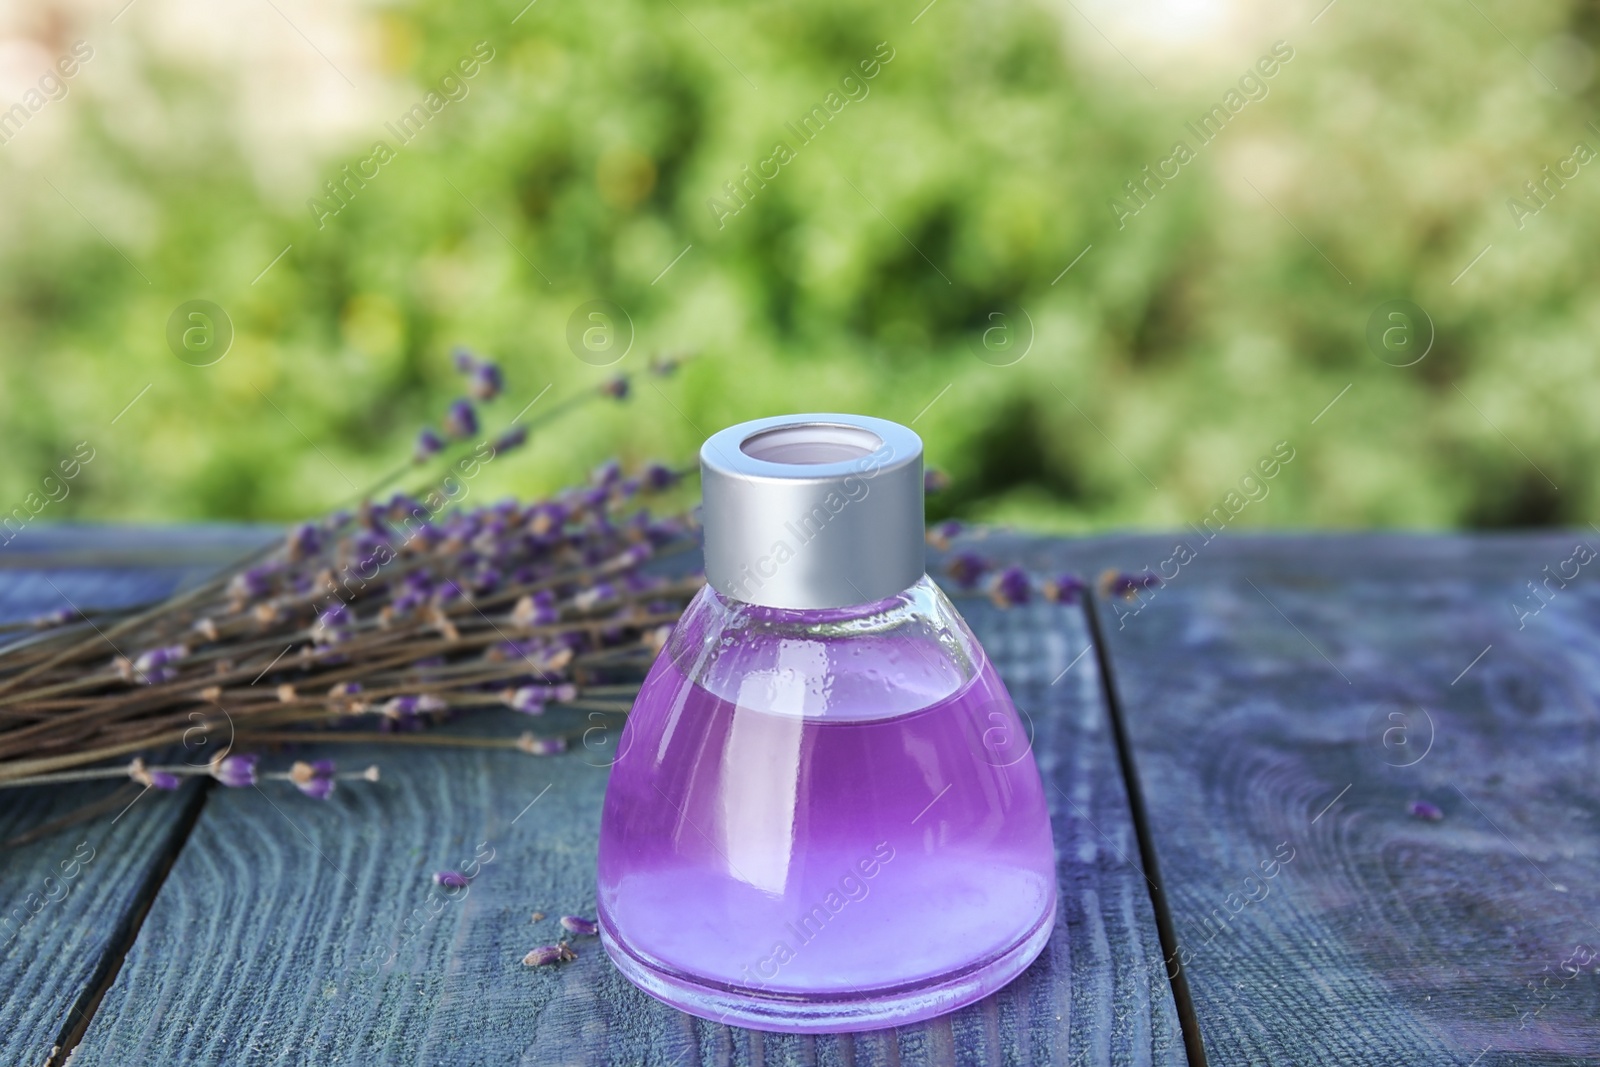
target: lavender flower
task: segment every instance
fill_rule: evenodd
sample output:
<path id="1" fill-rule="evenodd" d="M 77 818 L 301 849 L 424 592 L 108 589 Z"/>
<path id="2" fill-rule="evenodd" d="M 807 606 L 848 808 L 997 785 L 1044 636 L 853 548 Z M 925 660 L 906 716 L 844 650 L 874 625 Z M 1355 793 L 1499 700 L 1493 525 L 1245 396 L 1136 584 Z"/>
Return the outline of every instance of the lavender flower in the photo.
<path id="1" fill-rule="evenodd" d="M 626 375 L 618 375 L 604 382 L 599 388 L 601 395 L 620 400 L 624 399 L 629 395 L 630 387 L 629 380 Z"/>
<path id="2" fill-rule="evenodd" d="M 942 551 L 948 549 L 952 541 L 963 531 L 964 527 L 958 520 L 946 520 L 929 529 L 926 535 L 926 539 L 929 544 Z"/>
<path id="3" fill-rule="evenodd" d="M 408 722 L 425 713 L 445 710 L 448 706 L 443 700 L 430 694 L 415 696 L 410 695 L 393 697 L 384 703 L 380 709 L 381 713 L 388 718 L 402 722 Z"/>
<path id="4" fill-rule="evenodd" d="M 990 597 L 996 605 L 1002 607 L 1009 607 L 1027 603 L 1030 599 L 1031 587 L 1026 572 L 1019 566 L 1012 566 L 1007 568 L 994 579 L 990 588 Z"/>
<path id="5" fill-rule="evenodd" d="M 971 552 L 960 552 L 947 560 L 945 566 L 946 573 L 963 589 L 971 589 L 986 571 L 990 570 L 990 564 L 980 556 Z"/>
<path id="6" fill-rule="evenodd" d="M 463 874 L 457 871 L 448 869 L 436 872 L 433 876 L 434 883 L 449 888 L 466 888 L 469 884 L 469 879 Z"/>
<path id="7" fill-rule="evenodd" d="M 445 441 L 431 428 L 426 427 L 419 432 L 414 446 L 413 459 L 415 463 L 422 463 L 441 452 L 445 446 Z"/>
<path id="8" fill-rule="evenodd" d="M 476 435 L 479 426 L 475 409 L 471 403 L 464 399 L 458 399 L 448 407 L 444 422 L 445 433 L 454 439 L 463 439 Z"/>
<path id="9" fill-rule="evenodd" d="M 188 646 L 179 644 L 148 650 L 135 658 L 132 665 L 132 670 L 138 680 L 146 684 L 156 684 L 171 680 L 177 676 L 177 671 L 168 667 L 189 654 Z"/>
<path id="10" fill-rule="evenodd" d="M 547 685 L 525 686 L 514 689 L 509 689 L 502 693 L 502 700 L 506 705 L 519 712 L 532 715 L 542 715 L 547 703 L 565 703 L 577 699 L 577 687 L 569 682 L 558 685 Z"/>
<path id="11" fill-rule="evenodd" d="M 457 346 L 452 351 L 452 358 L 456 371 L 465 374 L 469 373 L 478 365 L 478 361 L 471 351 L 464 346 Z"/>
<path id="12" fill-rule="evenodd" d="M 49 629 L 76 621 L 84 616 L 75 608 L 67 607 L 34 616 L 30 620 L 30 625 L 37 629 Z"/>
<path id="13" fill-rule="evenodd" d="M 228 585 L 228 594 L 235 599 L 247 602 L 256 600 L 267 595 L 271 590 L 268 566 L 249 568 L 233 576 Z"/>
<path id="14" fill-rule="evenodd" d="M 523 965 L 532 967 L 548 965 L 572 960 L 576 958 L 576 954 L 563 941 L 555 945 L 545 946 L 533 949 L 522 960 Z"/>
<path id="15" fill-rule="evenodd" d="M 1136 573 L 1108 570 L 1102 574 L 1098 582 L 1098 586 L 1102 596 L 1109 598 L 1115 596 L 1130 600 L 1135 598 L 1141 590 L 1157 588 L 1161 583 L 1161 578 L 1149 570 Z"/>
<path id="16" fill-rule="evenodd" d="M 1412 802 L 1408 808 L 1409 814 L 1416 818 L 1428 821 L 1439 821 L 1443 819 L 1443 812 L 1438 806 L 1426 801 L 1418 800 Z"/>
<path id="17" fill-rule="evenodd" d="M 306 523 L 295 526 L 290 533 L 286 542 L 290 561 L 299 561 L 314 556 L 320 551 L 322 542 L 321 533 L 315 524 Z"/>
<path id="18" fill-rule="evenodd" d="M 644 486 L 651 491 L 663 491 L 677 484 L 680 478 L 677 472 L 660 463 L 652 463 L 646 467 L 643 477 Z"/>
<path id="19" fill-rule="evenodd" d="M 154 788 L 162 790 L 176 790 L 181 783 L 177 776 L 168 772 L 156 770 L 148 772 L 148 785 Z"/>
<path id="20" fill-rule="evenodd" d="M 474 397 L 481 401 L 490 401 L 499 395 L 503 388 L 503 378 L 501 370 L 498 365 L 491 362 L 484 361 L 479 363 L 468 372 L 469 382 L 469 389 Z"/>
<path id="21" fill-rule="evenodd" d="M 567 915 L 560 917 L 559 922 L 562 927 L 568 931 L 578 935 L 593 936 L 598 934 L 598 925 L 596 921 L 576 916 Z"/>
<path id="22" fill-rule="evenodd" d="M 1073 574 L 1063 574 L 1048 581 L 1043 585 L 1043 594 L 1046 600 L 1066 604 L 1075 603 L 1087 588 L 1086 583 Z"/>
<path id="23" fill-rule="evenodd" d="M 590 483 L 595 487 L 609 488 L 621 480 L 622 475 L 620 463 L 615 459 L 609 459 L 593 469 L 590 474 Z"/>
<path id="24" fill-rule="evenodd" d="M 253 786 L 257 783 L 256 765 L 260 757 L 254 754 L 228 756 L 211 764 L 210 773 L 224 786 L 237 788 L 242 787 Z"/>
<path id="25" fill-rule="evenodd" d="M 925 470 L 924 479 L 924 492 L 929 495 L 936 494 L 948 488 L 950 481 L 949 476 L 940 470 L 930 468 Z"/>
<path id="26" fill-rule="evenodd" d="M 566 751 L 568 746 L 565 738 L 559 737 L 540 738 L 525 732 L 519 737 L 516 747 L 523 752 L 534 755 L 549 755 L 558 754 Z"/>
<path id="27" fill-rule="evenodd" d="M 512 451 L 522 446 L 526 441 L 528 432 L 526 427 L 518 425 L 509 429 L 496 438 L 491 446 L 496 455 Z"/>
<path id="28" fill-rule="evenodd" d="M 318 625 L 328 628 L 346 626 L 351 620 L 352 616 L 347 606 L 342 602 L 337 602 L 320 613 L 318 620 Z"/>
<path id="29" fill-rule="evenodd" d="M 319 760 L 311 762 L 297 761 L 292 765 L 287 778 L 304 794 L 315 799 L 326 799 L 334 791 L 336 766 L 333 760 Z"/>

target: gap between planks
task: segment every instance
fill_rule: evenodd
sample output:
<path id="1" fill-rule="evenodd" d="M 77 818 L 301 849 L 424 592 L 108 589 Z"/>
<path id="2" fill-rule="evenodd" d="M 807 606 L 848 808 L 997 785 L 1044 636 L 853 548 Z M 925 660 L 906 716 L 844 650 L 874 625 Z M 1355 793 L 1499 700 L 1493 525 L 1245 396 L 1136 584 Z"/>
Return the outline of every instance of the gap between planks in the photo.
<path id="1" fill-rule="evenodd" d="M 60 1067 L 69 1060 L 90 1026 L 105 995 L 116 981 L 126 957 L 136 941 L 153 904 L 196 825 L 214 781 L 199 779 L 191 795 L 183 800 L 185 806 L 162 847 L 159 861 L 151 870 L 145 884 L 122 920 L 100 965 L 73 1006 L 55 1041 L 44 1067 Z"/>
<path id="2" fill-rule="evenodd" d="M 1182 1032 L 1186 1054 L 1190 1067 L 1207 1067 L 1206 1055 L 1196 1012 L 1179 955 L 1176 933 L 1159 869 L 1158 861 L 1122 704 L 1115 683 L 1107 640 L 1101 626 L 1092 591 L 1085 589 L 1081 602 L 1099 671 L 1101 688 L 1111 727 L 1112 739 L 1122 774 L 1132 823 L 1137 838 L 1144 878 L 1149 891 L 1162 952 Z"/>

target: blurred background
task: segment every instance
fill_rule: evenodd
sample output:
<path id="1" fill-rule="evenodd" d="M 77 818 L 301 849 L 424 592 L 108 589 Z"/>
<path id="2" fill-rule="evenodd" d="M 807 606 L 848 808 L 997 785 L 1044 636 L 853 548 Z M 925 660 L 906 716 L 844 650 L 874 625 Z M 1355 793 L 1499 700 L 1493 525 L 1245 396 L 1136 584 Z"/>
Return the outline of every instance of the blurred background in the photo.
<path id="1" fill-rule="evenodd" d="M 482 415 L 487 433 L 632 372 L 631 396 L 581 407 L 484 471 L 473 492 L 530 496 L 571 482 L 605 459 L 689 461 L 705 434 L 735 421 L 794 410 L 850 410 L 913 423 L 951 482 L 932 512 L 1060 531 L 1198 523 L 1274 450 L 1294 456 L 1234 520 L 1241 527 L 1486 527 L 1584 524 L 1596 511 L 1598 264 L 1600 3 L 1551 0 L 1289 0 L 901 0 L 870 6 L 832 2 L 425 0 L 391 4 L 327 0 L 29 0 L 0 15 L 0 509 L 48 498 L 37 520 L 280 520 L 326 511 L 396 466 L 461 389 L 449 352 L 462 344 L 504 365 L 508 392 Z M 60 491 L 43 479 L 86 448 L 93 456 Z M 671 378 L 644 374 L 660 354 L 689 357 Z M 226 320 L 187 318 L 192 300 L 216 305 Z"/>

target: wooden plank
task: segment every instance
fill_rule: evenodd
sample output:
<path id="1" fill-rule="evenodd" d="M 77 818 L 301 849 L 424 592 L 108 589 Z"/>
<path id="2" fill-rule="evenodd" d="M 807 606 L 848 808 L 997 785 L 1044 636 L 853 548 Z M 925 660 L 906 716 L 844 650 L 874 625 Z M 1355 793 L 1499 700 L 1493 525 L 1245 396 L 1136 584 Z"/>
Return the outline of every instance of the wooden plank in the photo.
<path id="1" fill-rule="evenodd" d="M 201 797 L 198 782 L 175 793 L 142 792 L 129 784 L 99 783 L 87 786 L 6 790 L 0 797 L 0 843 L 26 837 L 25 843 L 5 845 L 0 874 L 0 985 L 0 1063 L 37 1065 L 45 1062 L 57 1045 L 88 1017 L 99 982 L 118 961 L 120 952 L 164 865 L 178 845 Z M 9 550 L 0 554 L 0 621 L 18 620 L 66 606 L 66 598 L 108 606 L 135 603 L 160 596 L 195 573 L 188 564 L 131 572 L 100 566 L 67 569 L 43 564 L 20 572 L 7 568 L 16 556 Z M 37 833 L 87 804 L 99 802 L 102 810 L 93 819 Z M 51 531 L 26 531 L 40 551 L 50 552 Z"/>
<path id="2" fill-rule="evenodd" d="M 1482 538 L 1389 536 L 1187 539 L 1195 558 L 1167 571 L 1174 580 L 1139 602 L 1098 602 L 1158 859 L 1210 1064 L 1578 1064 L 1600 1060 L 1600 745 L 1600 587 L 1593 562 L 1521 627 L 1512 603 L 1538 605 L 1527 587 L 1572 558 L 1578 541 L 1600 546 L 1600 538 L 1580 534 Z M 1156 567 L 1173 556 L 1173 538 L 1108 541 L 1075 546 L 1065 554 L 1082 569 Z"/>
<path id="3" fill-rule="evenodd" d="M 136 1065 L 184 1062 L 363 1064 L 377 1062 L 609 1064 L 1165 1064 L 1181 1062 L 1182 1048 L 1095 667 L 1080 611 L 1042 603 L 1005 613 L 971 599 L 961 603 L 1036 729 L 1034 751 L 1049 779 L 1063 892 L 1056 931 L 1042 958 L 1017 982 L 981 1003 L 925 1025 L 861 1035 L 809 1037 L 763 1034 L 699 1021 L 647 998 L 618 976 L 593 939 L 579 939 L 577 961 L 558 968 L 526 969 L 518 962 L 531 947 L 557 940 L 556 916 L 593 913 L 595 855 L 607 747 L 541 759 L 504 751 L 333 745 L 307 750 L 353 767 L 379 762 L 382 781 L 343 785 L 327 803 L 308 800 L 283 787 L 214 791 L 77 1054 L 82 1062 Z M 494 853 L 468 891 L 452 900 L 430 882 L 432 872 L 470 860 L 482 847 Z M 510 712 L 448 727 L 451 733 L 513 733 L 528 723 Z"/>

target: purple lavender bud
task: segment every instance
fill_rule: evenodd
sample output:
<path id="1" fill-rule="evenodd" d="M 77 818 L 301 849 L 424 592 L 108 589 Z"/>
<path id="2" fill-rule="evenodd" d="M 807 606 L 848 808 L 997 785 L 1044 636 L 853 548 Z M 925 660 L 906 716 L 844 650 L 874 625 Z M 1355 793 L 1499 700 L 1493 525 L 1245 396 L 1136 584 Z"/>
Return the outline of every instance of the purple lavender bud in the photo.
<path id="1" fill-rule="evenodd" d="M 313 774 L 320 776 L 331 776 L 335 774 L 337 770 L 336 761 L 329 759 L 312 760 L 310 764 Z"/>
<path id="2" fill-rule="evenodd" d="M 609 487 L 621 480 L 622 473 L 620 463 L 614 459 L 609 459 L 592 470 L 589 477 L 590 483 L 597 487 Z"/>
<path id="3" fill-rule="evenodd" d="M 256 785 L 256 765 L 260 757 L 255 754 L 229 756 L 214 764 L 210 768 L 212 776 L 227 787 L 243 787 Z"/>
<path id="4" fill-rule="evenodd" d="M 469 879 L 463 874 L 457 871 L 448 869 L 435 872 L 433 879 L 436 884 L 449 888 L 466 888 L 469 884 Z"/>
<path id="5" fill-rule="evenodd" d="M 479 362 L 469 348 L 465 346 L 455 346 L 451 354 L 454 367 L 460 373 L 465 374 L 470 372 Z"/>
<path id="6" fill-rule="evenodd" d="M 455 581 L 447 579 L 437 586 L 433 594 L 434 601 L 441 604 L 460 599 L 463 595 L 463 590 Z"/>
<path id="7" fill-rule="evenodd" d="M 265 596 L 269 593 L 271 588 L 266 567 L 252 567 L 233 576 L 229 583 L 228 590 L 230 596 L 240 600 L 253 601 Z"/>
<path id="8" fill-rule="evenodd" d="M 351 620 L 351 614 L 347 606 L 341 602 L 337 602 L 320 613 L 318 620 L 318 624 L 326 628 L 332 628 L 347 625 Z"/>
<path id="9" fill-rule="evenodd" d="M 485 361 L 479 363 L 468 372 L 469 380 L 469 390 L 475 398 L 481 401 L 490 401 L 499 395 L 503 388 L 503 377 L 499 365 Z"/>
<path id="10" fill-rule="evenodd" d="M 1043 592 L 1047 600 L 1064 604 L 1075 603 L 1087 588 L 1086 583 L 1075 575 L 1069 573 L 1060 576 L 1045 583 Z"/>
<path id="11" fill-rule="evenodd" d="M 401 618 L 407 617 L 416 612 L 426 601 L 426 596 L 409 590 L 402 592 L 394 598 L 389 605 L 391 616 Z"/>
<path id="12" fill-rule="evenodd" d="M 925 470 L 924 481 L 924 487 L 925 493 L 931 495 L 942 491 L 950 485 L 950 476 L 939 470 L 930 468 Z"/>
<path id="13" fill-rule="evenodd" d="M 1130 572 L 1108 571 L 1102 575 L 1099 583 L 1102 595 L 1107 597 L 1116 596 L 1131 600 L 1143 589 L 1153 589 L 1161 584 L 1161 579 L 1154 572 L 1146 571 L 1135 573 Z"/>
<path id="14" fill-rule="evenodd" d="M 382 714 L 389 718 L 402 720 L 414 717 L 417 713 L 417 696 L 393 696 L 381 706 L 380 710 Z"/>
<path id="15" fill-rule="evenodd" d="M 651 463 L 645 470 L 643 478 L 645 486 L 652 491 L 663 491 L 677 484 L 680 479 L 678 473 L 663 464 Z"/>
<path id="16" fill-rule="evenodd" d="M 188 654 L 188 647 L 181 645 L 172 645 L 149 650 L 139 655 L 134 661 L 133 667 L 136 674 L 154 674 L 170 663 L 178 661 Z"/>
<path id="17" fill-rule="evenodd" d="M 1439 807 L 1427 801 L 1419 800 L 1411 803 L 1408 809 L 1411 816 L 1428 821 L 1439 821 L 1443 819 L 1443 812 Z"/>
<path id="18" fill-rule="evenodd" d="M 331 777 L 316 776 L 303 781 L 294 782 L 297 788 L 305 795 L 314 799 L 323 800 L 327 799 L 335 789 L 335 780 Z"/>
<path id="19" fill-rule="evenodd" d="M 1013 606 L 1027 603 L 1030 598 L 1031 586 L 1026 573 L 1020 566 L 1011 566 L 996 577 L 991 595 L 996 603 L 1002 606 Z"/>
<path id="20" fill-rule="evenodd" d="M 523 958 L 522 963 L 526 966 L 544 966 L 574 959 L 575 955 L 564 942 L 557 945 L 543 946 L 532 950 Z"/>
<path id="21" fill-rule="evenodd" d="M 419 432 L 414 446 L 413 461 L 421 464 L 444 449 L 445 443 L 438 433 L 431 428 L 424 428 Z"/>
<path id="22" fill-rule="evenodd" d="M 542 715 L 550 698 L 549 687 L 537 686 L 525 686 L 512 690 L 504 702 L 514 710 L 528 715 Z"/>
<path id="23" fill-rule="evenodd" d="M 30 624 L 36 629 L 49 629 L 75 621 L 83 617 L 75 608 L 67 607 L 34 616 L 30 619 Z"/>
<path id="24" fill-rule="evenodd" d="M 478 422 L 476 412 L 472 404 L 464 399 L 459 399 L 450 404 L 443 422 L 445 433 L 452 438 L 461 439 L 473 436 L 478 432 Z"/>
<path id="25" fill-rule="evenodd" d="M 524 750 L 534 755 L 550 755 L 564 753 L 567 749 L 567 742 L 565 738 L 559 737 L 540 738 L 524 735 L 525 743 Z"/>
<path id="26" fill-rule="evenodd" d="M 946 520 L 931 528 L 926 535 L 928 543 L 941 550 L 949 548 L 951 542 L 963 532 L 963 524 L 955 520 Z"/>
<path id="27" fill-rule="evenodd" d="M 525 426 L 514 426 L 495 439 L 492 448 L 497 455 L 515 450 L 526 443 L 528 432 Z"/>
<path id="28" fill-rule="evenodd" d="M 315 524 L 307 523 L 295 526 L 289 533 L 287 545 L 290 560 L 298 561 L 316 555 L 321 549 L 321 533 Z"/>
<path id="29" fill-rule="evenodd" d="M 599 389 L 601 395 L 620 400 L 625 399 L 629 394 L 630 389 L 629 380 L 626 375 L 618 375 L 602 384 Z"/>
<path id="30" fill-rule="evenodd" d="M 580 935 L 593 936 L 598 934 L 598 925 L 596 921 L 576 916 L 561 916 L 559 922 L 562 927 L 572 933 Z"/>
<path id="31" fill-rule="evenodd" d="M 962 552 L 954 555 L 945 564 L 946 573 L 963 589 L 971 589 L 985 572 L 989 570 L 990 564 L 980 556 L 971 552 Z"/>
<path id="32" fill-rule="evenodd" d="M 168 772 L 160 771 L 149 771 L 148 775 L 150 787 L 162 790 L 176 790 L 181 783 L 177 776 Z"/>

